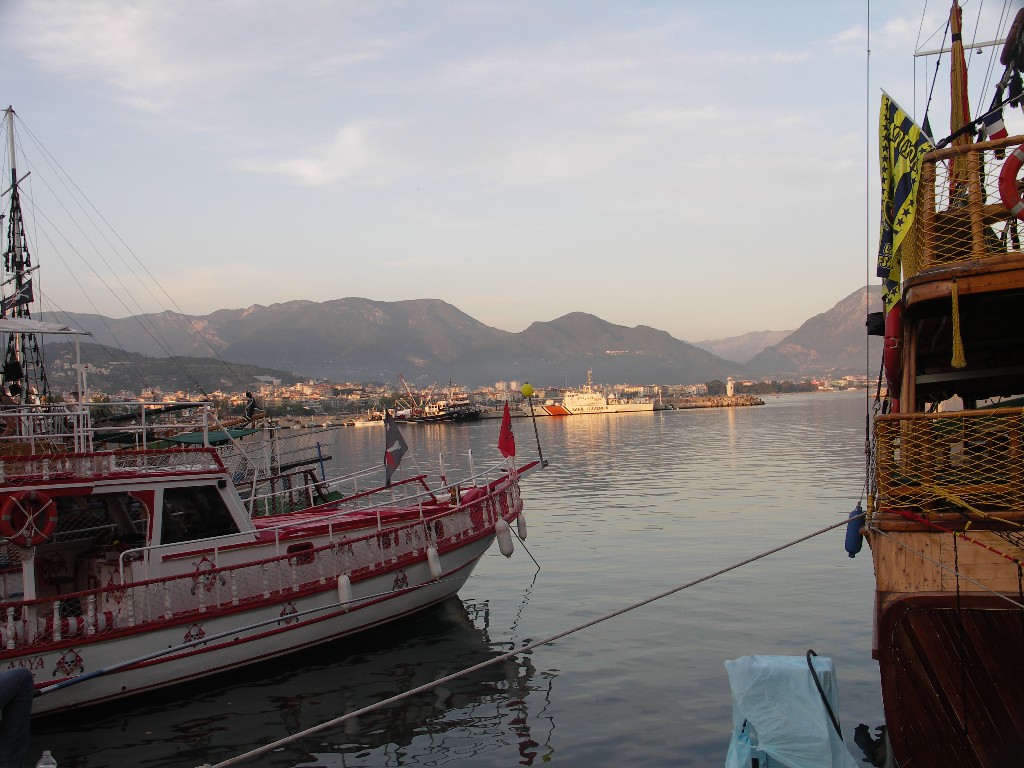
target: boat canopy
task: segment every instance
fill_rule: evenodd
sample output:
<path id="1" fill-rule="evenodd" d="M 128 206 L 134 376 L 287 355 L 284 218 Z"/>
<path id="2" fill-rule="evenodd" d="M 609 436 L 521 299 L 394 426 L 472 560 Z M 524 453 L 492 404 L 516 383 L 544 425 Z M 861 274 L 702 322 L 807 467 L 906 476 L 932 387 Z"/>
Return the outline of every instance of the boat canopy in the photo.
<path id="1" fill-rule="evenodd" d="M 85 336 L 91 335 L 91 333 L 75 329 L 63 324 L 16 317 L 0 317 L 0 333 L 25 333 L 48 334 L 78 335 Z"/>
<path id="2" fill-rule="evenodd" d="M 217 445 L 225 443 L 230 439 L 235 439 L 253 434 L 260 430 L 254 429 L 231 429 L 227 430 L 210 430 L 206 435 L 207 445 Z M 188 445 L 204 445 L 204 433 L 200 431 L 184 433 L 168 437 L 160 438 L 169 442 Z"/>

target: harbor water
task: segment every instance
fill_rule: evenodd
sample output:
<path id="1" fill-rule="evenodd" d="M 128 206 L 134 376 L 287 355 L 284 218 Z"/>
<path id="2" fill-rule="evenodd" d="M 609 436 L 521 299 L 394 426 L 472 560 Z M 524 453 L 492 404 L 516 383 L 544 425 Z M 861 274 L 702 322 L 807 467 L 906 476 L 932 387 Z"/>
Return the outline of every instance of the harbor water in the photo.
<path id="1" fill-rule="evenodd" d="M 189 767 L 216 763 L 710 575 L 842 520 L 863 496 L 866 397 L 862 393 L 797 395 L 768 398 L 764 406 L 538 419 L 535 425 L 548 466 L 522 482 L 528 537 L 508 560 L 493 545 L 461 593 L 435 610 L 361 637 L 116 705 L 33 721 L 31 759 L 50 749 L 62 768 L 102 768 L 128 765 Z M 724 661 L 750 654 L 817 655 L 832 657 L 839 686 L 839 716 L 848 748 L 860 763 L 862 754 L 852 741 L 855 726 L 883 723 L 877 668 L 871 657 L 873 578 L 869 551 L 851 560 L 843 550 L 845 529 L 840 527 L 594 626 L 241 763 L 284 768 L 439 765 L 722 766 L 730 740 L 732 705 Z M 412 451 L 401 471 L 415 473 L 412 457 L 436 478 L 437 453 L 444 450 L 447 464 L 465 463 L 470 450 L 478 467 L 497 459 L 498 420 L 466 424 L 408 425 L 402 429 Z M 338 472 L 370 466 L 383 456 L 383 429 L 346 427 L 338 430 L 331 467 Z M 533 423 L 519 418 L 513 422 L 520 463 L 537 455 Z"/>

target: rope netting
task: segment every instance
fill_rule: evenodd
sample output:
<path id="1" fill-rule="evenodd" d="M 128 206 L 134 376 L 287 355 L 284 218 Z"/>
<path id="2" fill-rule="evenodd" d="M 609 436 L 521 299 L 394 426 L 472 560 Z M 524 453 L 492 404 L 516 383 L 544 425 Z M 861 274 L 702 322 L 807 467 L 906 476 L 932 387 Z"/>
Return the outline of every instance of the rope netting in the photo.
<path id="1" fill-rule="evenodd" d="M 875 421 L 875 508 L 916 509 L 925 512 L 956 512 L 991 517 L 1021 509 L 1024 501 L 1024 464 L 1021 460 L 1024 434 L 1024 412 L 1019 407 L 930 414 L 893 414 L 877 417 Z"/>
<path id="2" fill-rule="evenodd" d="M 1021 229 L 1024 225 L 1011 215 L 1001 200 L 999 189 L 999 176 L 1008 151 L 1022 142 L 1022 136 L 953 149 L 934 151 L 924 157 L 917 201 L 917 214 L 909 237 L 905 238 L 901 249 L 904 277 L 911 277 L 928 267 L 971 259 L 985 258 L 1021 251 Z M 953 171 L 955 159 L 966 160 L 967 180 L 966 186 Z"/>

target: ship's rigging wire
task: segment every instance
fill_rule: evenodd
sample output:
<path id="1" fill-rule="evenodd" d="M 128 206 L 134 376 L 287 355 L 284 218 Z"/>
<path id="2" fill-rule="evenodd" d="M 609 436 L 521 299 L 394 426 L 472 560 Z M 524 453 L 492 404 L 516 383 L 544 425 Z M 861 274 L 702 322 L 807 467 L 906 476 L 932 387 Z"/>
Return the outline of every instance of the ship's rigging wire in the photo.
<path id="1" fill-rule="evenodd" d="M 226 768 L 267 753 L 318 732 L 341 724 L 352 719 L 421 693 L 433 690 L 439 685 L 449 682 L 571 635 L 655 602 L 792 547 L 840 527 L 846 526 L 850 520 L 862 519 L 867 514 L 863 512 L 778 546 L 693 580 L 600 616 L 546 638 L 532 642 L 500 655 L 390 697 L 303 730 L 215 764 L 206 763 L 200 768 Z"/>
<path id="2" fill-rule="evenodd" d="M 135 317 L 142 329 L 153 341 L 167 355 L 186 378 L 190 380 L 197 388 L 202 389 L 191 375 L 174 355 L 166 341 L 160 336 L 159 331 L 144 324 L 137 312 L 125 302 L 124 297 L 132 294 L 118 277 L 122 292 L 114 291 L 96 268 L 91 260 L 85 258 L 56 223 L 39 206 L 30 190 L 30 203 L 33 213 L 33 220 L 37 223 L 42 220 L 49 224 L 86 267 L 107 289 L 128 313 Z M 65 258 L 62 251 L 49 235 L 45 234 L 45 238 L 51 247 L 51 251 L 67 269 L 70 276 L 77 285 L 116 344 L 120 345 L 120 342 L 104 316 L 99 311 L 90 293 L 85 288 L 77 274 Z M 91 246 L 105 267 L 116 275 L 105 258 L 68 208 L 63 204 L 53 188 L 46 182 L 44 174 L 42 183 L 58 202 L 63 211 L 74 223 L 80 233 Z M 61 179 L 65 189 L 71 192 L 65 180 L 69 178 L 31 132 L 19 120 L 19 127 L 31 137 L 56 174 Z M 124 361 L 116 358 L 109 348 L 101 344 L 95 344 L 115 363 L 130 371 L 135 378 L 144 386 L 149 386 L 138 371 Z M 30 170 L 33 166 L 27 153 L 21 147 L 21 154 Z M 70 321 L 69 313 L 54 308 L 54 313 L 62 316 Z M 103 236 L 102 231 L 93 224 L 97 231 Z M 88 212 L 83 209 L 83 213 L 89 218 Z M 79 194 L 84 197 L 80 190 Z"/>
<path id="3" fill-rule="evenodd" d="M 19 121 L 19 136 L 23 132 L 30 138 L 66 190 L 74 199 L 77 206 L 138 286 L 189 335 L 197 336 L 240 385 L 244 385 L 242 378 L 222 356 L 206 335 L 194 324 L 157 279 L 120 235 L 23 121 Z M 121 287 L 121 291 L 114 290 L 106 279 L 98 273 L 93 265 L 61 234 L 65 241 L 96 277 L 129 313 L 143 330 L 199 390 L 203 391 L 202 387 L 184 367 L 173 352 L 173 347 L 153 324 L 143 321 L 146 314 L 138 302 L 132 307 L 124 300 L 135 295 L 120 277 L 119 270 L 113 268 L 100 249 L 79 224 L 73 213 L 61 203 L 62 207 L 106 268 Z M 92 300 L 65 260 L 60 258 L 94 308 Z M 105 318 L 97 310 L 108 333 L 120 344 Z M 138 267 L 137 270 L 122 253 L 122 247 Z M 155 285 L 166 301 L 158 297 L 149 284 Z M 60 201 L 61 197 L 54 193 L 54 198 Z M 48 222 L 59 232 L 54 222 Z M 117 242 L 111 242 L 108 232 Z M 53 189 L 46 185 L 52 194 Z"/>

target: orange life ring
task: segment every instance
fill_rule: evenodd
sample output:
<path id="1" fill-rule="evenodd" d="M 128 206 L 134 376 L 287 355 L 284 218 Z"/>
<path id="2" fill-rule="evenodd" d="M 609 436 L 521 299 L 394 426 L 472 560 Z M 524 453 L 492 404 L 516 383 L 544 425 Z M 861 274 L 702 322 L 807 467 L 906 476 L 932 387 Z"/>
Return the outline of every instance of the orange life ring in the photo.
<path id="1" fill-rule="evenodd" d="M 1011 214 L 1020 219 L 1024 220 L 1024 203 L 1017 188 L 1017 175 L 1024 163 L 1024 143 L 1006 157 L 999 174 L 998 187 L 1002 203 Z"/>
<path id="2" fill-rule="evenodd" d="M 58 520 L 57 508 L 52 498 L 41 491 L 21 491 L 8 495 L 0 508 L 0 535 L 21 546 L 35 546 L 44 542 L 56 531 Z"/>

